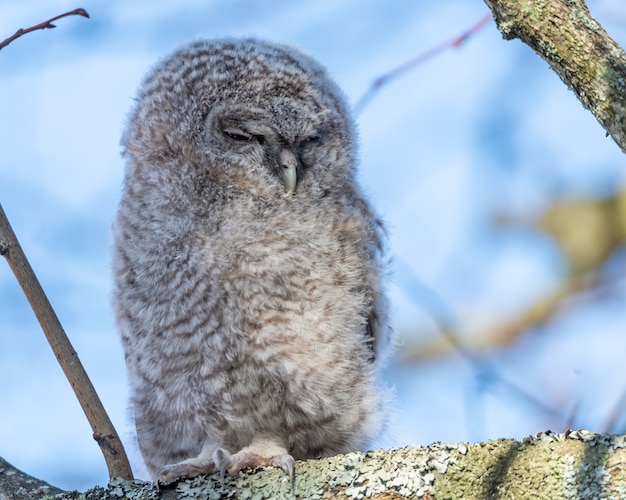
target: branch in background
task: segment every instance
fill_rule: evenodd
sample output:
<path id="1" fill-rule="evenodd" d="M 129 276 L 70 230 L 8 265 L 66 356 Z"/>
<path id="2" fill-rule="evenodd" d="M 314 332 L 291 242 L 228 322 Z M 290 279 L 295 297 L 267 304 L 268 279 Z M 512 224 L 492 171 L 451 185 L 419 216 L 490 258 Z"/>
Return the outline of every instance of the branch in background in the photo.
<path id="1" fill-rule="evenodd" d="M 459 323 L 451 309 L 434 290 L 423 284 L 414 274 L 410 267 L 398 257 L 395 261 L 395 276 L 399 284 L 408 294 L 418 307 L 424 308 L 435 323 L 439 334 L 435 340 L 412 346 L 404 345 L 398 353 L 398 361 L 408 363 L 414 363 L 443 354 L 449 354 L 454 351 L 472 367 L 476 379 L 482 387 L 492 386 L 498 384 L 505 389 L 515 398 L 552 417 L 565 420 L 562 410 L 546 403 L 517 384 L 503 376 L 490 360 L 487 352 L 472 343 L 472 339 L 463 334 L 458 326 Z M 434 353 L 432 346 L 439 350 Z"/>
<path id="2" fill-rule="evenodd" d="M 61 14 L 41 23 L 25 29 L 18 29 L 15 34 L 1 42 L 0 43 L 0 50 L 8 45 L 18 38 L 28 33 L 36 30 L 49 29 L 57 27 L 52 22 L 61 18 L 73 15 L 79 15 L 88 18 L 90 17 L 86 10 L 82 8 L 78 8 L 71 11 Z"/>
<path id="3" fill-rule="evenodd" d="M 439 334 L 435 339 L 409 346 L 404 346 L 401 361 L 412 363 L 447 355 L 456 352 L 474 368 L 474 376 L 487 383 L 497 383 L 518 401 L 524 402 L 545 414 L 567 421 L 563 428 L 573 428 L 578 414 L 578 403 L 573 406 L 570 415 L 566 417 L 559 407 L 544 402 L 498 372 L 489 359 L 489 352 L 510 345 L 531 329 L 539 327 L 547 323 L 566 306 L 568 302 L 586 292 L 603 292 L 603 288 L 612 286 L 601 281 L 601 269 L 583 274 L 574 274 L 555 292 L 527 309 L 518 317 L 506 324 L 483 333 L 460 337 L 455 331 L 441 328 L 441 323 L 435 320 L 440 327 Z M 607 431 L 615 430 L 626 407 L 626 389 L 622 397 L 608 417 L 603 427 Z"/>
<path id="4" fill-rule="evenodd" d="M 622 150 L 626 153 L 626 54 L 591 15 L 583 0 L 484 0 L 493 12 L 499 29 L 506 40 L 518 38 L 529 46 L 546 61 L 577 96 L 585 108 L 589 109 Z"/>
<path id="5" fill-rule="evenodd" d="M 71 385 L 92 428 L 94 438 L 100 447 L 106 461 L 110 477 L 133 478 L 129 462 L 121 442 L 93 386 L 31 267 L 0 204 L 0 255 L 5 257 L 30 304 L 62 369 Z"/>
<path id="6" fill-rule="evenodd" d="M 470 38 L 490 22 L 494 18 L 490 12 L 459 36 L 441 43 L 394 69 L 376 78 L 365 93 L 357 102 L 354 107 L 354 113 L 358 115 L 381 88 L 406 72 L 413 69 L 448 49 L 461 47 Z"/>
<path id="7" fill-rule="evenodd" d="M 570 199 L 564 198 L 555 200 L 533 221 L 517 220 L 498 215 L 496 229 L 501 231 L 509 229 L 539 231 L 551 238 L 561 252 L 563 260 L 569 268 L 569 274 L 557 290 L 533 304 L 516 318 L 480 336 L 475 336 L 471 342 L 475 349 L 479 349 L 508 346 L 517 340 L 524 332 L 547 323 L 572 299 L 585 292 L 600 292 L 607 287 L 607 279 L 602 270 L 626 246 L 626 189 L 622 189 L 613 195 L 599 199 L 586 198 Z M 437 347 L 433 344 L 421 348 L 426 350 L 421 355 L 433 354 L 432 348 Z M 444 346 L 441 341 L 439 347 Z"/>
<path id="8" fill-rule="evenodd" d="M 509 322 L 484 333 L 479 333 L 463 338 L 465 346 L 477 354 L 486 350 L 507 347 L 517 340 L 526 332 L 533 328 L 537 328 L 549 322 L 563 307 L 568 301 L 586 291 L 594 290 L 598 285 L 598 278 L 596 273 L 572 276 L 553 293 L 541 299 Z M 451 334 L 446 331 L 440 331 L 441 336 L 416 345 L 409 349 L 405 349 L 402 361 L 412 363 L 447 355 L 454 351 L 459 352 L 458 345 L 450 339 Z"/>
<path id="9" fill-rule="evenodd" d="M 499 373 L 488 356 L 493 350 L 509 346 L 529 331 L 547 324 L 573 300 L 585 293 L 592 294 L 587 300 L 602 300 L 616 285 L 610 278 L 610 268 L 620 265 L 620 253 L 626 245 L 626 190 L 622 189 L 611 196 L 600 199 L 557 199 L 539 215 L 531 220 L 518 219 L 504 214 L 495 216 L 494 229 L 499 231 L 514 230 L 539 231 L 551 237 L 562 253 L 563 261 L 569 266 L 569 273 L 555 291 L 533 303 L 517 316 L 504 323 L 479 332 L 460 333 L 452 311 L 436 294 L 415 280 L 409 267 L 396 260 L 396 267 L 400 263 L 399 283 L 412 299 L 420 298 L 416 305 L 426 308 L 436 326 L 438 335 L 433 339 L 403 347 L 401 360 L 410 363 L 456 353 L 471 364 L 481 387 L 496 383 L 517 399 L 548 415 L 567 421 L 567 428 L 573 428 L 579 404 L 574 405 L 570 415 L 566 417 L 558 406 L 550 405 Z M 626 392 L 609 416 L 604 428 L 608 431 L 616 428 L 626 404 Z"/>

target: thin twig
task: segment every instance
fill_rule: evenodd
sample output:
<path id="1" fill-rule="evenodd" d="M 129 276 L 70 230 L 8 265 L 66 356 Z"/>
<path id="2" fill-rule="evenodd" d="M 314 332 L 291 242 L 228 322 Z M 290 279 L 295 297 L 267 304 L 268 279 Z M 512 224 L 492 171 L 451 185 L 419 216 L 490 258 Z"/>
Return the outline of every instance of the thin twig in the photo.
<path id="1" fill-rule="evenodd" d="M 59 363 L 72 387 L 93 430 L 93 436 L 99 445 L 106 461 L 110 477 L 133 478 L 129 462 L 121 442 L 94 388 L 42 288 L 22 249 L 0 203 L 0 254 L 5 257 L 33 310 Z"/>
<path id="2" fill-rule="evenodd" d="M 450 48 L 456 48 L 460 47 L 470 38 L 484 27 L 494 18 L 490 12 L 459 36 L 443 42 L 375 79 L 362 97 L 357 102 L 354 107 L 354 113 L 358 115 L 365 107 L 373 97 L 382 87 L 398 77 L 402 74 L 420 65 L 444 51 Z"/>
<path id="3" fill-rule="evenodd" d="M 41 23 L 25 29 L 19 28 L 15 34 L 1 42 L 0 43 L 0 50 L 8 45 L 18 38 L 28 33 L 36 30 L 49 29 L 57 27 L 51 23 L 61 18 L 73 15 L 79 15 L 88 18 L 90 17 L 86 10 L 82 8 L 78 8 L 71 11 L 61 14 Z"/>

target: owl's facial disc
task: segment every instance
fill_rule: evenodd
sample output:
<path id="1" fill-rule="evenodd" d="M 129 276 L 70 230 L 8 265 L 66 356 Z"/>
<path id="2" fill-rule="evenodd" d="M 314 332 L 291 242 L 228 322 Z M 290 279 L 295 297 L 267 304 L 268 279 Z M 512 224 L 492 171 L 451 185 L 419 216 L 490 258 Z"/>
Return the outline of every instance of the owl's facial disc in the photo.
<path id="1" fill-rule="evenodd" d="M 223 145 L 226 151 L 236 151 L 245 156 L 262 157 L 261 163 L 265 165 L 282 185 L 287 196 L 294 195 L 297 186 L 300 166 L 298 158 L 301 145 L 297 140 L 287 138 L 282 135 L 275 125 L 269 124 L 264 116 L 265 111 L 254 112 L 248 109 L 237 112 L 229 109 L 228 113 L 222 113 L 222 109 L 218 106 L 213 109 L 206 119 L 209 125 L 209 130 L 214 134 L 211 140 Z M 306 144 L 312 143 L 309 139 L 305 139 Z"/>
<path id="2" fill-rule="evenodd" d="M 286 193 L 289 195 L 293 194 L 295 191 L 297 180 L 297 160 L 293 152 L 289 149 L 286 148 L 281 150 L 279 158 L 281 168 L 280 175 L 281 180 L 285 188 Z"/>

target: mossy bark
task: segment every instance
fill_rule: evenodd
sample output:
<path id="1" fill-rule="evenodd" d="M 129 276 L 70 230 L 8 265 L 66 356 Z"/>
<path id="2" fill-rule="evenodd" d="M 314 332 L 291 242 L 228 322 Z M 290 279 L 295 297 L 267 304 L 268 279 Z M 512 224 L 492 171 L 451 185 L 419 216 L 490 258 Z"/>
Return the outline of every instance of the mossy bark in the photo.
<path id="1" fill-rule="evenodd" d="M 569 88 L 573 90 L 584 106 L 592 112 L 602 126 L 613 138 L 622 150 L 626 153 L 626 55 L 617 43 L 611 39 L 602 27 L 591 15 L 583 0 L 484 0 L 493 12 L 499 29 L 505 39 L 519 38 L 547 61 Z"/>
<path id="2" fill-rule="evenodd" d="M 562 498 L 583 499 L 626 498 L 626 435 L 601 435 L 582 430 L 563 434 L 544 433 L 538 437 L 471 444 L 434 444 L 428 447 L 414 447 L 349 454 L 297 463 L 295 480 L 293 485 L 282 471 L 270 468 L 256 471 L 245 470 L 233 477 L 227 476 L 222 486 L 218 475 L 182 481 L 159 490 L 150 482 L 114 479 L 106 489 L 98 487 L 83 493 L 67 492 L 56 499 L 156 499 L 201 498 L 205 499 L 238 498 L 272 499 L 277 498 L 322 499 L 372 498 L 381 499 L 411 498 L 436 499 L 513 499 Z M 26 496 L 14 495 L 6 498 L 42 498 L 30 494 Z M 5 471 L 0 470 L 0 484 Z"/>
<path id="3" fill-rule="evenodd" d="M 34 478 L 17 469 L 0 457 L 0 500 L 7 500 L 33 498 L 44 498 L 57 494 L 64 493 L 61 489 L 52 486 L 44 481 Z"/>

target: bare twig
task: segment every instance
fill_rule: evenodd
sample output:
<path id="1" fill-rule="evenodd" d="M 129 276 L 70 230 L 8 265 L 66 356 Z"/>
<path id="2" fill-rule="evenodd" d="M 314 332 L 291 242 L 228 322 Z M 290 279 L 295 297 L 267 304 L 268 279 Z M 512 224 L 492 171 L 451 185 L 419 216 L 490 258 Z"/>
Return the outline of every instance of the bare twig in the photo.
<path id="1" fill-rule="evenodd" d="M 61 18 L 73 15 L 79 15 L 88 18 L 90 17 L 86 10 L 82 8 L 78 8 L 71 11 L 63 13 L 48 20 L 28 28 L 24 29 L 21 28 L 17 30 L 15 34 L 1 42 L 0 43 L 0 50 L 8 45 L 18 38 L 28 33 L 36 30 L 49 29 L 57 27 L 51 23 Z"/>
<path id="2" fill-rule="evenodd" d="M 94 388 L 32 269 L 0 204 L 0 254 L 6 259 L 30 304 L 45 334 L 50 345 L 74 391 L 93 430 L 94 438 L 99 445 L 106 461 L 110 477 L 120 477 L 132 480 L 132 472 L 122 444 Z"/>
<path id="3" fill-rule="evenodd" d="M 359 114 L 381 88 L 407 71 L 411 70 L 448 49 L 461 47 L 468 39 L 485 26 L 493 19 L 492 14 L 490 12 L 459 36 L 443 42 L 433 47 L 414 58 L 408 61 L 386 73 L 376 78 L 362 97 L 357 102 L 354 107 L 355 114 Z"/>

